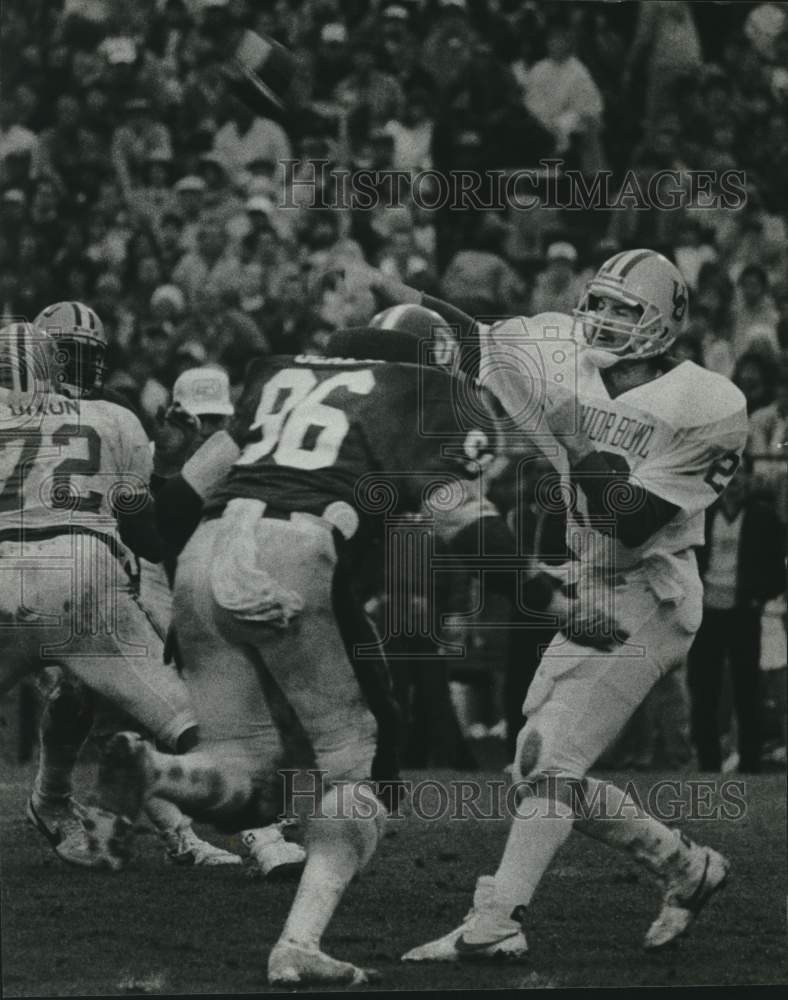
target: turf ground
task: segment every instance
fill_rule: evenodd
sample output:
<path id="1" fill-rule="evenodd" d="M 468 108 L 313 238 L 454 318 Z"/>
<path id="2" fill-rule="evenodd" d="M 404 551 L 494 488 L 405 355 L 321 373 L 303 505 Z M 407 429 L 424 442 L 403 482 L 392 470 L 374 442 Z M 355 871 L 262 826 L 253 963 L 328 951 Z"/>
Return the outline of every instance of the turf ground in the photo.
<path id="1" fill-rule="evenodd" d="M 351 886 L 324 942 L 327 952 L 380 970 L 384 989 L 444 989 L 520 987 L 781 983 L 787 979 L 786 924 L 785 774 L 746 779 L 746 815 L 739 820 L 707 819 L 682 823 L 689 834 L 723 850 L 733 861 L 730 883 L 705 911 L 690 936 L 672 951 L 651 956 L 640 951 L 641 937 L 657 910 L 658 892 L 630 861 L 574 833 L 562 850 L 532 904 L 527 925 L 531 956 L 527 965 L 407 965 L 398 963 L 400 953 L 455 926 L 467 910 L 476 874 L 493 871 L 507 830 L 504 820 L 426 820 L 414 815 L 394 823 L 366 873 Z M 2 983 L 4 996 L 265 992 L 265 959 L 281 927 L 294 891 L 292 884 L 269 884 L 249 878 L 242 869 L 178 869 L 165 864 L 155 836 L 139 836 L 133 867 L 120 875 L 65 868 L 23 820 L 24 804 L 33 769 L 5 767 L 0 785 L 0 874 L 2 878 Z M 419 796 L 422 814 L 436 809 L 439 802 L 435 788 Z M 641 791 L 661 777 L 652 774 L 636 779 Z M 439 771 L 442 783 L 464 776 Z M 237 847 L 233 839 L 213 836 L 214 841 Z"/>

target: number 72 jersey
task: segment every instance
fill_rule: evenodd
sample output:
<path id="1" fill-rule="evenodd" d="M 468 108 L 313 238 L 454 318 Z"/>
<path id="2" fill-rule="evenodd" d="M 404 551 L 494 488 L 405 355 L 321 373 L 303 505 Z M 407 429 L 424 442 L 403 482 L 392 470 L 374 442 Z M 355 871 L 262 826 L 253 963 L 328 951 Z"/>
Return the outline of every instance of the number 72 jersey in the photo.
<path id="1" fill-rule="evenodd" d="M 7 399 L 0 402 L 0 540 L 28 540 L 77 527 L 101 533 L 118 542 L 115 510 L 130 511 L 144 498 L 153 467 L 148 438 L 134 413 L 107 401 L 74 400 L 48 394 L 29 403 Z"/>

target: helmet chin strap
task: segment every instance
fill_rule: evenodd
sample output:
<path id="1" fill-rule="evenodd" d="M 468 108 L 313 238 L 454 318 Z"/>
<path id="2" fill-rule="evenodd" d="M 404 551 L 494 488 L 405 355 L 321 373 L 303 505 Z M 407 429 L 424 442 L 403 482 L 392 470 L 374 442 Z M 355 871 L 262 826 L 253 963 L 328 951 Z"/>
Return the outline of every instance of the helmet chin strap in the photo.
<path id="1" fill-rule="evenodd" d="M 595 367 L 599 369 L 606 369 L 626 359 L 617 354 L 597 348 L 587 346 L 582 355 Z"/>

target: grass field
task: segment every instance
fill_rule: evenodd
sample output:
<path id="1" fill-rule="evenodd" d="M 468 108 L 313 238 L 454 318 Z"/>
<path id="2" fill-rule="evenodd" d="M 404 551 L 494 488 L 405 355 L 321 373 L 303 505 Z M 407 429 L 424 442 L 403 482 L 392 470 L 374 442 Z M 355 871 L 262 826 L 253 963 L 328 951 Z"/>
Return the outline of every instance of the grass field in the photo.
<path id="1" fill-rule="evenodd" d="M 785 922 L 786 894 L 785 774 L 747 779 L 747 815 L 738 821 L 698 820 L 682 824 L 689 834 L 723 850 L 733 861 L 732 877 L 724 892 L 710 904 L 687 939 L 671 951 L 650 957 L 640 950 L 641 937 L 657 910 L 658 892 L 629 860 L 575 834 L 558 856 L 531 907 L 527 930 L 532 954 L 527 965 L 414 966 L 398 963 L 401 952 L 453 927 L 467 911 L 476 875 L 493 871 L 507 830 L 504 820 L 426 821 L 415 816 L 393 823 L 369 869 L 351 887 L 324 941 L 327 952 L 380 970 L 385 989 L 452 989 L 517 987 L 781 983 L 788 977 Z M 27 767 L 5 770 L 0 788 L 0 856 L 2 883 L 2 983 L 4 996 L 265 992 L 265 959 L 282 926 L 295 886 L 248 879 L 244 869 L 177 869 L 165 864 L 155 836 L 140 836 L 132 868 L 116 875 L 65 868 L 23 820 L 24 804 L 33 771 Z M 640 789 L 660 777 L 650 774 L 638 779 Z M 463 776 L 440 772 L 443 783 Z M 233 839 L 213 837 L 232 847 Z"/>

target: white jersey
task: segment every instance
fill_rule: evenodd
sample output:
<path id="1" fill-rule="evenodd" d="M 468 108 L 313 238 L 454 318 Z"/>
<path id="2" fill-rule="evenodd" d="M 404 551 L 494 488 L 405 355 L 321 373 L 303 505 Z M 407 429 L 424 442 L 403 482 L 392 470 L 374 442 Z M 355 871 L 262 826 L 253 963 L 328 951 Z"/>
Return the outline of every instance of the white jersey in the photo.
<path id="1" fill-rule="evenodd" d="M 563 314 L 548 313 L 525 320 L 518 318 L 482 334 L 480 381 L 496 395 L 518 428 L 538 443 L 562 474 L 564 499 L 571 498 L 567 540 L 572 551 L 587 564 L 621 571 L 651 560 L 667 559 L 704 541 L 704 510 L 718 498 L 737 468 L 748 435 L 745 397 L 728 379 L 686 360 L 657 378 L 610 399 L 591 349 L 575 339 L 573 319 Z M 549 383 L 562 385 L 577 394 L 579 427 L 614 468 L 628 472 L 630 481 L 680 508 L 672 520 L 635 550 L 626 547 L 609 535 L 593 528 L 582 489 L 572 490 L 566 453 L 545 423 L 541 410 Z"/>
<path id="2" fill-rule="evenodd" d="M 97 532 L 119 542 L 114 509 L 132 511 L 150 482 L 152 459 L 146 434 L 134 413 L 113 403 L 99 400 L 74 400 L 49 394 L 31 403 L 8 397 L 0 399 L 0 538 L 29 540 L 80 527 Z"/>

